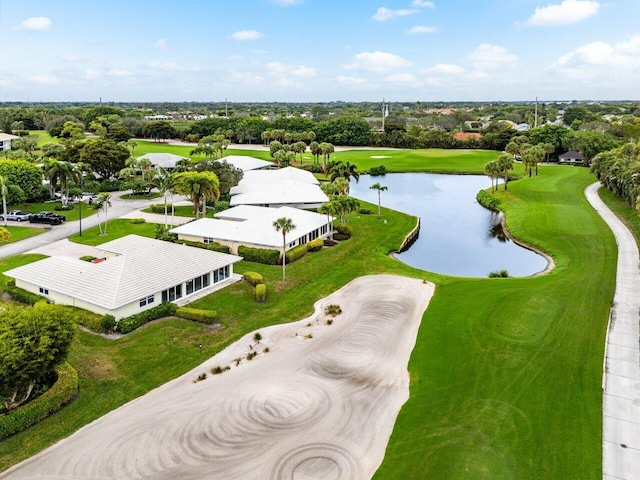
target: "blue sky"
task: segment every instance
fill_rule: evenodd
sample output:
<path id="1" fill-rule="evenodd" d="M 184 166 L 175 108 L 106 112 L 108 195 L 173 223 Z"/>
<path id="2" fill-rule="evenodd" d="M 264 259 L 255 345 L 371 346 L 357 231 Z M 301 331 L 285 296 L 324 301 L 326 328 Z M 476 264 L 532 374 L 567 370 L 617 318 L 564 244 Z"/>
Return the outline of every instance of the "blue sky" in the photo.
<path id="1" fill-rule="evenodd" d="M 638 99 L 640 80 L 640 0 L 317 0 L 111 0 L 104 2 L 57 0 L 0 0 L 0 101 L 112 101 L 277 101 L 358 101 L 388 99 L 395 101 L 460 101 L 511 100 Z"/>

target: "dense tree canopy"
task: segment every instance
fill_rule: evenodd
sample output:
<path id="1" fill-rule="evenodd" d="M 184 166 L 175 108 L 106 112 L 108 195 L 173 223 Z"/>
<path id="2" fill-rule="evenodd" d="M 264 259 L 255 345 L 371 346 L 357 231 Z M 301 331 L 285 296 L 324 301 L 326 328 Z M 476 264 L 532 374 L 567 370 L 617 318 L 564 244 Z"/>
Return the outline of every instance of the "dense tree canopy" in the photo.
<path id="1" fill-rule="evenodd" d="M 8 204 L 15 204 L 25 200 L 30 201 L 35 201 L 40 199 L 42 191 L 42 179 L 43 177 L 41 169 L 36 165 L 30 162 L 23 160 L 0 160 L 0 176 L 4 177 L 8 180 L 8 184 L 17 186 L 20 190 L 9 189 L 7 200 Z"/>
<path id="2" fill-rule="evenodd" d="M 90 165 L 93 171 L 103 178 L 110 178 L 117 175 L 119 171 L 125 167 L 125 163 L 129 156 L 129 151 L 124 145 L 116 144 L 113 140 L 105 139 L 98 139 L 85 143 L 80 152 L 80 160 Z"/>
<path id="3" fill-rule="evenodd" d="M 345 116 L 334 119 L 320 122 L 315 126 L 315 130 L 317 141 L 321 143 L 325 142 L 337 145 L 364 146 L 369 145 L 371 140 L 371 127 L 364 119 L 353 116 Z"/>

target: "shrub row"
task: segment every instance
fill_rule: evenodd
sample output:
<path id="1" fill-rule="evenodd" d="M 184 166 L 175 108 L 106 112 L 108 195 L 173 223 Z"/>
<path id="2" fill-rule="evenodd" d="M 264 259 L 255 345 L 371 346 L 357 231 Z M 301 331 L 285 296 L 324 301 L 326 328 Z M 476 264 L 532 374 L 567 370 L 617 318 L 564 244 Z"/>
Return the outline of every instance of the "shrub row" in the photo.
<path id="1" fill-rule="evenodd" d="M 242 246 L 238 247 L 238 254 L 243 257 L 245 261 L 260 263 L 270 265 L 277 265 L 280 257 L 280 253 L 278 250 L 268 249 L 253 248 Z"/>
<path id="2" fill-rule="evenodd" d="M 263 282 L 263 276 L 260 274 L 256 272 L 250 271 L 244 273 L 243 277 L 245 281 L 246 281 L 254 286 Z"/>
<path id="3" fill-rule="evenodd" d="M 480 190 L 477 195 L 476 198 L 479 204 L 486 208 L 496 210 L 500 204 L 500 200 L 490 193 L 484 190 Z"/>
<path id="4" fill-rule="evenodd" d="M 24 304 L 33 305 L 38 302 L 43 301 L 48 302 L 48 299 L 44 297 L 27 291 L 14 285 L 7 283 L 6 292 L 15 300 Z"/>
<path id="5" fill-rule="evenodd" d="M 286 255 L 286 260 L 287 264 L 291 263 L 303 257 L 307 253 L 308 249 L 307 245 L 303 244 L 296 247 L 286 252 L 285 257 Z"/>
<path id="6" fill-rule="evenodd" d="M 211 242 L 205 247 L 209 250 L 228 254 L 230 253 L 230 248 L 217 242 Z"/>
<path id="7" fill-rule="evenodd" d="M 311 241 L 306 244 L 307 248 L 309 252 L 314 252 L 319 250 L 323 248 L 324 244 L 324 240 L 322 238 L 318 238 L 316 239 Z"/>
<path id="8" fill-rule="evenodd" d="M 41 396 L 19 407 L 4 414 L 0 415 L 0 441 L 37 423 L 45 419 L 53 413 L 59 410 L 73 399 L 78 390 L 78 377 L 77 373 L 73 367 L 67 363 L 63 363 L 56 368 L 57 380 L 53 386 Z"/>
<path id="9" fill-rule="evenodd" d="M 132 218 L 130 221 L 131 224 L 142 224 L 146 223 L 146 220 L 143 218 Z"/>
<path id="10" fill-rule="evenodd" d="M 180 307 L 175 311 L 176 316 L 186 319 L 209 325 L 215 323 L 217 319 L 217 312 L 210 310 L 206 310 L 184 307 Z"/>
<path id="11" fill-rule="evenodd" d="M 128 333 L 138 328 L 144 324 L 150 321 L 169 316 L 175 315 L 176 311 L 178 307 L 174 304 L 168 302 L 131 316 L 120 319 L 117 324 L 117 331 L 124 334 Z"/>
<path id="12" fill-rule="evenodd" d="M 65 305 L 58 305 L 58 308 L 64 312 L 64 315 L 72 319 L 77 324 L 82 325 L 91 330 L 97 332 L 104 332 L 106 331 L 102 326 L 101 322 L 103 317 L 96 313 L 76 307 Z"/>
<path id="13" fill-rule="evenodd" d="M 164 214 L 165 210 L 165 205 L 163 204 L 152 204 L 148 207 L 152 214 L 153 213 L 160 214 Z M 171 203 L 167 203 L 167 213 L 170 214 L 172 208 L 172 204 Z"/>
<path id="14" fill-rule="evenodd" d="M 255 292 L 255 298 L 256 302 L 261 303 L 263 303 L 266 299 L 267 286 L 263 283 L 260 283 L 256 285 Z"/>

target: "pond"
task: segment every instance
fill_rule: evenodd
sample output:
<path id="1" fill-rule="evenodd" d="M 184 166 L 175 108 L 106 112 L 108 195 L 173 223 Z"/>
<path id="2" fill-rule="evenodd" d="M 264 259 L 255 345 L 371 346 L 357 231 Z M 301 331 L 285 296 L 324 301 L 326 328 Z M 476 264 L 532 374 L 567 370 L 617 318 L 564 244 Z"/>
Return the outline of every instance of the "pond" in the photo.
<path id="1" fill-rule="evenodd" d="M 421 228 L 419 237 L 409 250 L 395 256 L 406 264 L 428 271 L 450 275 L 472 277 L 487 277 L 491 271 L 507 270 L 510 276 L 523 277 L 543 271 L 547 266 L 547 261 L 544 257 L 513 242 L 505 234 L 501 225 L 501 214 L 489 211 L 477 203 L 475 198 L 478 191 L 490 187 L 490 180 L 487 176 L 467 175 L 449 175 L 418 173 L 403 173 L 372 177 L 364 174 L 358 183 L 351 182 L 351 195 L 377 205 L 377 191 L 368 188 L 377 182 L 389 189 L 381 194 L 382 206 L 421 217 Z"/>

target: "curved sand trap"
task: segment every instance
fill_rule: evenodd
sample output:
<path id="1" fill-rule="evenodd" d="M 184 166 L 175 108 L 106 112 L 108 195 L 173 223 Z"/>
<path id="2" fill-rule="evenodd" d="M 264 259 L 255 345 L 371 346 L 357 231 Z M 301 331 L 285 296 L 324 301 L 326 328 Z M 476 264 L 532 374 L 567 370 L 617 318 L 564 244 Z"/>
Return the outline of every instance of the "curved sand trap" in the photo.
<path id="1" fill-rule="evenodd" d="M 243 479 L 329 480 L 370 479 L 381 462 L 398 412 L 409 396 L 409 378 L 407 366 L 422 316 L 434 291 L 434 286 L 418 280 L 388 275 L 360 277 L 316 304 L 315 314 L 300 322 L 261 329 L 262 340 L 256 343 L 252 332 L 190 372 L 117 409 L 83 428 L 75 434 L 6 472 L 0 478 L 25 479 Z M 323 309 L 330 304 L 339 304 L 343 312 L 329 325 Z M 218 375 L 209 373 L 213 367 L 231 365 L 230 370 Z M 193 383 L 202 372 L 208 373 L 206 380 Z M 252 361 L 245 359 L 248 352 L 259 352 Z M 234 360 L 244 356 L 238 367 Z"/>
<path id="2" fill-rule="evenodd" d="M 380 155 L 373 155 L 369 157 L 375 159 L 380 159 L 391 158 L 390 156 Z"/>

